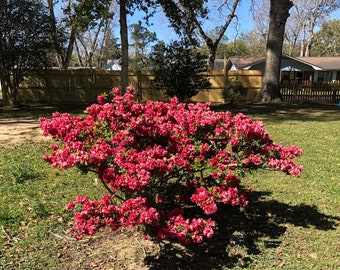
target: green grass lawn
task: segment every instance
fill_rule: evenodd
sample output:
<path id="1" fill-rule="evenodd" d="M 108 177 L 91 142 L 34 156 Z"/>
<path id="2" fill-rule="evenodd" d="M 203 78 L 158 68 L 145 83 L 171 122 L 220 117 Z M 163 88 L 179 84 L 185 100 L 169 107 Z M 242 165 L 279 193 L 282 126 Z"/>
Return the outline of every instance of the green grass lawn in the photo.
<path id="1" fill-rule="evenodd" d="M 138 233 L 117 234 L 115 238 L 124 237 L 125 241 L 122 245 L 117 238 L 111 243 L 107 232 L 100 233 L 92 239 L 78 242 L 68 238 L 66 231 L 73 216 L 64 209 L 64 205 L 78 194 L 98 198 L 104 190 L 95 180 L 95 175 L 83 175 L 75 170 L 60 171 L 52 169 L 41 158 L 48 148 L 49 142 L 28 141 L 17 145 L 1 145 L 0 150 L 0 269 L 129 269 L 126 264 L 134 261 L 134 269 L 340 269 L 340 228 L 340 108 L 334 105 L 258 105 L 228 108 L 235 112 L 241 111 L 250 115 L 255 119 L 263 120 L 267 129 L 275 141 L 286 145 L 295 144 L 303 149 L 304 154 L 296 160 L 305 167 L 300 179 L 276 172 L 264 171 L 256 172 L 245 179 L 245 185 L 251 184 L 254 190 L 248 207 L 241 211 L 236 208 L 227 207 L 217 216 L 219 227 L 214 237 L 200 246 L 191 246 L 184 248 L 177 245 L 161 244 L 151 244 L 141 239 Z M 16 113 L 10 112 L 2 113 L 0 117 L 30 116 L 37 117 L 40 112 L 48 116 L 50 111 L 22 110 Z M 140 250 L 120 259 L 114 254 L 133 249 Z"/>

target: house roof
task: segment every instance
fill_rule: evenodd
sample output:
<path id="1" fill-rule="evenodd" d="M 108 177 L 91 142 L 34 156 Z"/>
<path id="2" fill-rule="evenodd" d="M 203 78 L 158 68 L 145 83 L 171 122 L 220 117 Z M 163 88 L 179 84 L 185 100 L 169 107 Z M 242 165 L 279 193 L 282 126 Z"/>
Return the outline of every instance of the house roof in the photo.
<path id="1" fill-rule="evenodd" d="M 340 70 L 340 57 L 296 57 L 296 58 L 314 65 L 318 66 L 324 70 Z"/>
<path id="2" fill-rule="evenodd" d="M 265 60 L 265 57 L 249 56 L 242 56 L 240 57 L 236 56 L 234 57 L 230 57 L 228 61 L 231 61 L 232 63 L 236 68 L 237 69 L 247 69 L 251 66 L 257 63 L 261 62 Z"/>
<path id="3" fill-rule="evenodd" d="M 223 70 L 224 68 L 224 64 L 225 60 L 223 59 L 215 59 L 214 65 L 214 69 L 217 70 Z"/>
<path id="4" fill-rule="evenodd" d="M 286 55 L 283 55 L 282 60 L 290 60 L 310 66 L 314 70 L 340 70 L 340 57 L 294 57 Z M 259 57 L 249 56 L 243 57 L 231 57 L 228 59 L 227 68 L 230 69 L 233 65 L 237 69 L 249 69 L 253 66 L 257 64 L 265 62 L 265 57 Z"/>
<path id="5" fill-rule="evenodd" d="M 121 67 L 120 60 L 109 60 L 105 68 L 107 70 L 121 70 Z"/>

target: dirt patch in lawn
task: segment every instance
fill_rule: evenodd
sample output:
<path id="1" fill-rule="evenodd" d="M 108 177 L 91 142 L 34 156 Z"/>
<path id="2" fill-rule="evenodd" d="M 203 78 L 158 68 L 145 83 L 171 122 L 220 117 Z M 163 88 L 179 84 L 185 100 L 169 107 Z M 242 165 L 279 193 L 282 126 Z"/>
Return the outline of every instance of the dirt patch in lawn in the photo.
<path id="1" fill-rule="evenodd" d="M 42 132 L 39 126 L 39 117 L 43 116 L 49 118 L 51 117 L 52 113 L 57 111 L 62 113 L 67 112 L 73 115 L 78 115 L 84 112 L 84 108 L 60 107 L 41 106 L 33 107 L 11 107 L 7 106 L 3 107 L 0 106 L 0 145 L 8 144 L 13 143 L 19 143 L 26 140 L 43 140 L 48 138 L 42 136 Z"/>
<path id="2" fill-rule="evenodd" d="M 39 124 L 38 120 L 34 119 L 25 119 L 11 118 L 6 119 L 0 119 L 0 144 L 4 144 L 13 143 L 23 140 L 31 139 L 35 137 L 41 136 L 41 134 L 38 126 Z"/>
<path id="3" fill-rule="evenodd" d="M 38 119 L 10 118 L 6 118 L 4 119 L 0 119 L 0 145 L 10 144 L 17 143 L 21 141 L 36 139 L 36 140 L 43 139 L 42 133 L 39 127 L 39 123 Z"/>

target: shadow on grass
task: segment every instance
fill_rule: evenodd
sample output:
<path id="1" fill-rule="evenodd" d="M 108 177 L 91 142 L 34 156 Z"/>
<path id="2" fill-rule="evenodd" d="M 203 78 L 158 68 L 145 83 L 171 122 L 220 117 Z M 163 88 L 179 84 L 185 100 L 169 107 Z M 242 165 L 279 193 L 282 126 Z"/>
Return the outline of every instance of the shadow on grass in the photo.
<path id="1" fill-rule="evenodd" d="M 340 107 L 336 104 L 308 104 L 310 103 L 302 104 L 285 103 L 271 104 L 240 104 L 242 103 L 233 105 L 227 104 L 213 105 L 211 109 L 218 111 L 230 111 L 234 114 L 241 112 L 248 115 L 261 118 L 262 120 L 279 121 L 291 120 L 314 121 L 331 121 L 340 120 Z M 47 105 L 33 106 L 21 106 L 12 108 L 10 107 L 0 107 L 0 119 L 9 118 L 18 118 L 37 119 L 41 116 L 50 117 L 52 113 L 56 111 L 61 112 L 67 112 L 73 115 L 83 114 L 88 105 L 82 104 L 76 105 L 51 106 Z"/>
<path id="2" fill-rule="evenodd" d="M 80 105 L 74 106 L 76 105 L 70 106 L 72 105 L 56 106 L 42 105 L 40 106 L 28 106 L 6 107 L 0 107 L 0 119 L 14 118 L 29 119 L 33 119 L 37 120 L 41 116 L 50 118 L 53 112 L 57 111 L 63 113 L 67 112 L 71 114 L 71 115 L 75 115 L 82 114 L 87 107 L 86 105 Z"/>
<path id="3" fill-rule="evenodd" d="M 279 121 L 295 120 L 304 121 L 333 121 L 340 120 L 340 107 L 336 104 L 314 104 L 308 103 L 304 104 L 282 103 L 276 104 L 237 104 L 232 106 L 229 104 L 225 104 L 217 105 L 213 106 L 213 109 L 219 111 L 230 111 L 235 114 L 240 112 L 254 117 L 258 117 L 262 120 Z"/>
<path id="4" fill-rule="evenodd" d="M 339 217 L 329 216 L 319 212 L 316 206 L 301 205 L 293 206 L 273 200 L 261 200 L 262 197 L 269 195 L 269 193 L 255 192 L 250 197 L 251 202 L 244 212 L 236 207 L 221 206 L 224 208 L 214 218 L 217 222 L 219 226 L 213 238 L 200 245 L 192 245 L 185 248 L 168 243 L 163 245 L 160 254 L 156 257 L 146 256 L 145 263 L 152 269 L 221 269 L 222 266 L 229 268 L 237 266 L 245 267 L 251 263 L 253 255 L 260 254 L 261 250 L 258 243 L 262 242 L 265 248 L 275 248 L 279 246 L 281 242 L 280 238 L 286 231 L 286 224 L 290 224 L 307 228 L 311 227 L 318 230 L 335 230 L 340 219 Z"/>

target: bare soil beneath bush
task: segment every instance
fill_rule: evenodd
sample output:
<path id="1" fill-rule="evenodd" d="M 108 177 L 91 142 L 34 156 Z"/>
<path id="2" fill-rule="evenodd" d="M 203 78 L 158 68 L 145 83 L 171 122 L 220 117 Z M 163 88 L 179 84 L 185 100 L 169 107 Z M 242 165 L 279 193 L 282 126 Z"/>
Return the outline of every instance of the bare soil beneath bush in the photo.
<path id="1" fill-rule="evenodd" d="M 61 264 L 58 266 L 58 270 L 79 269 L 108 270 L 144 270 L 151 269 L 144 262 L 145 257 L 150 256 L 157 256 L 160 250 L 159 246 L 150 240 L 143 239 L 142 234 L 135 229 L 129 228 L 131 229 L 123 229 L 119 231 L 113 232 L 109 229 L 105 229 L 93 237 L 78 241 L 72 240 L 68 240 L 65 238 L 60 239 L 61 250 L 57 255 Z M 174 269 L 170 267 L 165 269 Z"/>

